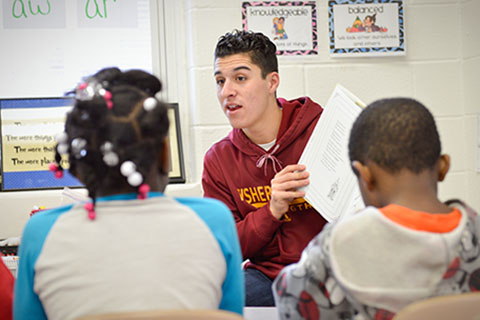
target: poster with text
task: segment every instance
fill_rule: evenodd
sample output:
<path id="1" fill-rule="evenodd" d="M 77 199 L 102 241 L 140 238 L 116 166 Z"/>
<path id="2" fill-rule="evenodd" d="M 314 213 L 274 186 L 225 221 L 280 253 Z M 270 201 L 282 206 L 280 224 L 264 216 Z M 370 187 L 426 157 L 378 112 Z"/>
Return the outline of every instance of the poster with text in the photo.
<path id="1" fill-rule="evenodd" d="M 275 44 L 277 48 L 277 55 L 310 55 L 318 53 L 317 30 L 316 1 L 282 1 L 278 2 L 268 1 L 249 1 L 242 3 L 242 21 L 243 29 L 257 32 L 261 32 L 270 38 Z"/>
<path id="2" fill-rule="evenodd" d="M 329 0 L 328 6 L 329 18 L 330 54 L 335 57 L 351 56 L 390 56 L 405 55 L 406 51 L 405 44 L 404 17 L 403 0 Z"/>
<path id="3" fill-rule="evenodd" d="M 13 190 L 27 190 L 69 187 L 78 187 L 82 184 L 65 169 L 63 179 L 56 179 L 53 173 L 49 170 L 49 166 L 54 160 L 55 155 L 56 135 L 63 131 L 67 112 L 71 110 L 73 103 L 73 99 L 53 97 L 55 98 L 34 98 L 0 99 L 1 157 L 2 191 Z M 64 157 L 61 161 L 63 168 L 68 169 L 68 158 Z"/>

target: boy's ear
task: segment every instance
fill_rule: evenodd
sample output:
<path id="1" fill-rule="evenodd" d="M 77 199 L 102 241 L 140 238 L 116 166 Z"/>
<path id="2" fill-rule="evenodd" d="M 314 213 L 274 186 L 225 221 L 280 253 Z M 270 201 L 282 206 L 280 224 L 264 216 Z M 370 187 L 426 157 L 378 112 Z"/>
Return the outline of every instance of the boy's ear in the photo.
<path id="1" fill-rule="evenodd" d="M 280 81 L 278 72 L 272 72 L 267 75 L 267 79 L 269 84 L 269 90 L 271 93 L 275 93 L 279 85 Z"/>
<path id="2" fill-rule="evenodd" d="M 374 178 L 372 174 L 372 172 L 369 167 L 365 165 L 358 161 L 352 161 L 352 166 L 356 172 L 361 184 L 362 183 L 365 186 L 368 191 L 372 191 L 373 190 L 374 182 Z"/>
<path id="3" fill-rule="evenodd" d="M 169 158 L 170 160 L 169 153 L 169 147 L 168 138 L 169 137 L 165 138 L 162 144 L 161 152 L 159 153 L 158 160 L 158 167 L 160 171 L 161 174 L 167 174 L 170 170 L 170 165 Z"/>
<path id="4" fill-rule="evenodd" d="M 438 177 L 438 181 L 440 181 L 440 182 L 444 180 L 447 173 L 450 167 L 450 156 L 446 154 L 442 154 L 444 155 L 441 155 L 438 161 L 439 161 Z"/>

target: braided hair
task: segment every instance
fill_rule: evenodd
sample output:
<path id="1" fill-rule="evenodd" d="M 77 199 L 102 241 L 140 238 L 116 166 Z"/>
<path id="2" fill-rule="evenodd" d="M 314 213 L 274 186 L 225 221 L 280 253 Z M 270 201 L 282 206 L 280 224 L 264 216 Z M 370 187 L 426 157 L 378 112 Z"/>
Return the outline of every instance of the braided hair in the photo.
<path id="1" fill-rule="evenodd" d="M 166 105 L 155 98 L 155 94 L 161 90 L 161 83 L 155 76 L 140 70 L 131 70 L 123 72 L 117 68 L 105 68 L 88 78 L 74 90 L 75 96 L 74 108 L 67 114 L 64 132 L 57 137 L 54 171 L 62 173 L 61 154 L 68 155 L 70 173 L 79 179 L 85 186 L 93 202 L 85 206 L 91 219 L 95 218 L 95 200 L 99 190 L 107 190 L 111 192 L 130 189 L 138 194 L 140 198 L 145 198 L 149 188 L 145 181 L 156 163 L 168 133 L 169 123 Z M 166 184 L 167 172 L 160 172 Z"/>

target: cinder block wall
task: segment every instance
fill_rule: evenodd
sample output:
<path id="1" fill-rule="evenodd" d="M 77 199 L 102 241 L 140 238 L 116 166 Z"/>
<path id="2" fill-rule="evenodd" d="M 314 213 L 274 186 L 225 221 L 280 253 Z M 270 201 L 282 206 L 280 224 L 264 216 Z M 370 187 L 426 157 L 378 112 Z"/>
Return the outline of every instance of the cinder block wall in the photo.
<path id="1" fill-rule="evenodd" d="M 451 171 L 439 188 L 439 197 L 444 200 L 454 197 L 465 199 L 474 207 L 480 210 L 480 199 L 477 195 L 480 188 L 480 174 L 475 171 L 476 151 L 479 138 L 477 131 L 477 118 L 480 112 L 479 98 L 480 84 L 480 35 L 476 30 L 478 12 L 480 12 L 480 0 L 404 0 L 407 55 L 402 57 L 336 59 L 329 57 L 328 40 L 327 0 L 317 1 L 319 55 L 311 57 L 279 57 L 281 83 L 278 92 L 280 97 L 291 98 L 308 95 L 321 104 L 325 104 L 336 84 L 341 83 L 367 103 L 379 98 L 397 96 L 413 97 L 424 103 L 432 112 L 436 118 L 442 139 L 444 152 L 452 156 Z M 216 98 L 213 70 L 213 50 L 219 36 L 236 28 L 241 29 L 241 0 L 210 1 L 204 0 L 185 1 L 186 36 L 188 64 L 190 127 L 190 147 L 192 158 L 190 162 L 190 177 L 192 181 L 200 181 L 203 157 L 208 147 L 226 135 L 230 128 Z"/>
<path id="2" fill-rule="evenodd" d="M 480 0 L 404 0 L 407 55 L 402 57 L 335 59 L 329 57 L 328 48 L 327 0 L 318 0 L 317 5 L 319 52 L 318 56 L 300 57 L 279 57 L 281 83 L 278 91 L 279 97 L 290 98 L 307 95 L 324 106 L 336 84 L 341 83 L 367 103 L 382 97 L 405 96 L 416 98 L 426 104 L 436 117 L 443 144 L 443 150 L 452 156 L 452 168 L 446 180 L 438 186 L 440 199 L 461 198 L 470 203 L 475 209 L 480 210 L 480 173 L 476 172 L 480 139 L 478 119 L 480 112 L 480 36 L 478 29 L 478 14 L 480 10 Z M 174 23 L 174 34 L 169 34 L 171 41 L 167 52 L 176 56 L 175 67 L 168 71 L 175 74 L 174 83 L 167 82 L 167 86 L 179 90 L 170 98 L 180 103 L 188 185 L 170 185 L 166 192 L 175 196 L 199 196 L 203 157 L 207 149 L 230 131 L 230 127 L 219 106 L 216 96 L 213 72 L 213 51 L 219 36 L 236 28 L 241 28 L 241 0 L 187 0 L 181 1 L 165 0 L 165 14 L 174 17 L 167 22 Z M 3 212 L 0 216 L 0 239 L 20 235 L 33 205 L 55 206 L 62 203 L 61 190 L 0 194 L 0 202 Z"/>
<path id="3" fill-rule="evenodd" d="M 480 173 L 476 171 L 480 166 L 480 130 L 480 44 L 480 35 L 476 30 L 478 27 L 478 14 L 480 11 L 480 1 L 473 0 L 462 1 L 460 7 L 461 12 L 462 66 L 462 77 L 464 101 L 464 118 L 465 138 L 466 146 L 464 156 L 466 164 L 466 169 L 464 175 L 466 182 L 466 198 L 478 212 L 480 209 Z M 453 127 L 451 131 L 455 130 Z"/>

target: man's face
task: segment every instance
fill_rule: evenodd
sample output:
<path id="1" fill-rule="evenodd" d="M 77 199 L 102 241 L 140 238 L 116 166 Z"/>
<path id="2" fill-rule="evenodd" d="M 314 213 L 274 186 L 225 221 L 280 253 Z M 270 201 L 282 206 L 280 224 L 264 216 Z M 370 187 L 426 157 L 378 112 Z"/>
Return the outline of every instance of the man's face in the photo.
<path id="1" fill-rule="evenodd" d="M 250 130 L 260 130 L 264 124 L 269 121 L 270 104 L 275 100 L 275 95 L 276 85 L 272 85 L 272 74 L 277 74 L 274 72 L 268 74 L 265 79 L 262 77 L 260 67 L 252 63 L 250 56 L 245 53 L 241 53 L 215 59 L 214 71 L 215 79 L 217 86 L 217 96 L 220 104 L 232 127 Z"/>

